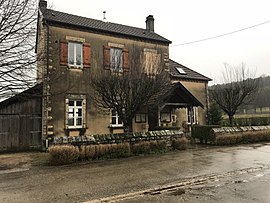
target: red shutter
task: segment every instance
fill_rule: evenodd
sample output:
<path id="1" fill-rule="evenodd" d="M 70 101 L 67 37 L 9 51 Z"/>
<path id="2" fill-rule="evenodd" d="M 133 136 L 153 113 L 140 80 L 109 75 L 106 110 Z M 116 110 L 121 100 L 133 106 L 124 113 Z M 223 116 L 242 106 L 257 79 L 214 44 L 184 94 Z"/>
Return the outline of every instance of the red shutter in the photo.
<path id="1" fill-rule="evenodd" d="M 110 47 L 108 46 L 104 46 L 104 57 L 103 55 L 104 59 L 104 67 L 105 69 L 109 69 L 110 67 Z"/>
<path id="2" fill-rule="evenodd" d="M 128 49 L 123 49 L 123 69 L 126 71 L 130 70 L 129 69 L 129 54 Z"/>
<path id="3" fill-rule="evenodd" d="M 67 65 L 68 63 L 68 42 L 66 41 L 60 41 L 60 64 L 63 65 Z"/>
<path id="4" fill-rule="evenodd" d="M 86 68 L 90 68 L 91 62 L 90 64 L 91 52 L 91 48 L 89 43 L 83 43 L 83 67 Z"/>

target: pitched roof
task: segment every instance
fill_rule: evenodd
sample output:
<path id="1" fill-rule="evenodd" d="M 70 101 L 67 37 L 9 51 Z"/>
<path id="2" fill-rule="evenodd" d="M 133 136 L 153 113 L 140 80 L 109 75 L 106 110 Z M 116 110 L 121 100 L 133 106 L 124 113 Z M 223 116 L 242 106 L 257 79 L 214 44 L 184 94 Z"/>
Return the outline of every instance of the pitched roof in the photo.
<path id="1" fill-rule="evenodd" d="M 36 85 L 28 89 L 24 90 L 24 91 L 13 96 L 7 99 L 0 102 L 0 109 L 1 109 L 10 104 L 14 102 L 24 101 L 30 98 L 41 98 L 42 96 L 42 90 L 43 92 L 42 86 L 43 88 L 42 84 L 36 84 Z"/>
<path id="2" fill-rule="evenodd" d="M 179 82 L 175 82 L 177 83 L 171 83 L 167 85 L 160 91 L 153 95 L 148 102 L 148 105 L 154 105 L 152 106 L 160 105 L 158 106 L 162 105 L 167 102 L 172 103 L 181 104 L 181 106 L 186 106 L 190 105 L 195 106 L 201 106 L 203 109 L 203 104 L 189 91 Z"/>
<path id="3" fill-rule="evenodd" d="M 176 62 L 170 59 L 169 62 L 170 75 L 173 77 L 180 79 L 188 79 L 197 80 L 205 81 L 209 81 L 213 80 L 191 69 Z M 181 73 L 176 69 L 179 68 L 183 70 L 184 72 L 185 73 Z"/>
<path id="4" fill-rule="evenodd" d="M 140 39 L 153 41 L 170 44 L 172 42 L 171 41 L 159 35 L 154 32 L 150 32 L 145 29 L 128 26 L 109 22 L 106 22 L 89 18 L 83 17 L 62 12 L 49 9 L 41 9 L 43 16 L 47 22 L 66 26 L 70 26 L 89 30 L 93 31 L 119 35 L 124 36 L 138 38 Z"/>

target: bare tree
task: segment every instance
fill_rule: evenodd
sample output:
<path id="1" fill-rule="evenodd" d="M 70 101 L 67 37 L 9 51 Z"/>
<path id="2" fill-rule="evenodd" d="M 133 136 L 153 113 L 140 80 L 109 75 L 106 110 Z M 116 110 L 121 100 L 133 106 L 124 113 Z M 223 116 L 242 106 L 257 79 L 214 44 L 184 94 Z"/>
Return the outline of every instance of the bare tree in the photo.
<path id="1" fill-rule="evenodd" d="M 227 65 L 229 64 L 225 64 L 225 70 L 223 73 L 223 80 L 224 84 L 220 85 L 216 85 L 210 89 L 210 96 L 229 117 L 230 125 L 234 124 L 233 123 L 233 118 L 239 106 L 243 104 L 247 104 L 251 102 L 252 96 L 257 90 L 259 86 L 259 80 L 252 79 L 255 75 L 250 73 L 243 63 L 238 67 L 234 67 Z"/>
<path id="2" fill-rule="evenodd" d="M 0 73 L 0 99 L 2 99 L 13 95 L 33 85 L 35 81 L 35 76 L 36 57 L 34 51 L 35 44 L 36 22 L 37 17 L 36 16 L 37 11 L 36 6 L 36 0 L 0 0 Z"/>
<path id="3" fill-rule="evenodd" d="M 151 97 L 162 89 L 165 85 L 169 84 L 169 78 L 166 71 L 160 71 L 156 70 L 154 74 L 148 74 L 140 67 L 134 67 L 128 72 L 116 73 L 110 71 L 96 75 L 91 79 L 91 85 L 94 91 L 93 98 L 95 104 L 99 109 L 104 110 L 112 109 L 116 111 L 119 117 L 123 123 L 125 132 L 132 131 L 132 121 L 136 113 L 144 107 L 146 107 L 147 103 Z"/>

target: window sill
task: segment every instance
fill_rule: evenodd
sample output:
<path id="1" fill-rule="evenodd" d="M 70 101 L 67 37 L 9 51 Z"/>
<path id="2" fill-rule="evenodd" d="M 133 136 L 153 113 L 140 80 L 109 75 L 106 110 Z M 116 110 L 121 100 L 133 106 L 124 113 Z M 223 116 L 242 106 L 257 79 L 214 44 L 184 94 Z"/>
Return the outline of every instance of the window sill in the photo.
<path id="1" fill-rule="evenodd" d="M 82 70 L 83 68 L 83 66 L 80 66 L 68 65 L 68 68 L 72 70 Z"/>
<path id="2" fill-rule="evenodd" d="M 125 126 L 121 125 L 116 125 L 112 124 L 108 127 L 111 128 L 115 128 L 113 129 L 119 128 L 123 128 Z"/>
<path id="3" fill-rule="evenodd" d="M 89 129 L 86 127 L 70 127 L 68 128 L 64 128 L 64 130 L 69 131 L 77 131 Z"/>

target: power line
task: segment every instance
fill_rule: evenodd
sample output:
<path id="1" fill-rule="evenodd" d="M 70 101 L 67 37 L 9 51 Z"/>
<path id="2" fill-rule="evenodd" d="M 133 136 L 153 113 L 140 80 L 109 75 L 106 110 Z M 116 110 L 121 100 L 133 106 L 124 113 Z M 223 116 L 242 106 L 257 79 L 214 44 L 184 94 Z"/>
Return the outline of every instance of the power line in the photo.
<path id="1" fill-rule="evenodd" d="M 269 23 L 270 23 L 270 20 L 268 21 L 254 25 L 244 28 L 234 31 L 219 35 L 215 36 L 202 39 L 188 42 L 180 44 L 172 45 L 169 47 L 173 47 L 186 45 L 200 42 L 210 40 L 217 38 L 223 37 L 224 36 L 233 34 L 243 31 L 256 27 Z"/>

